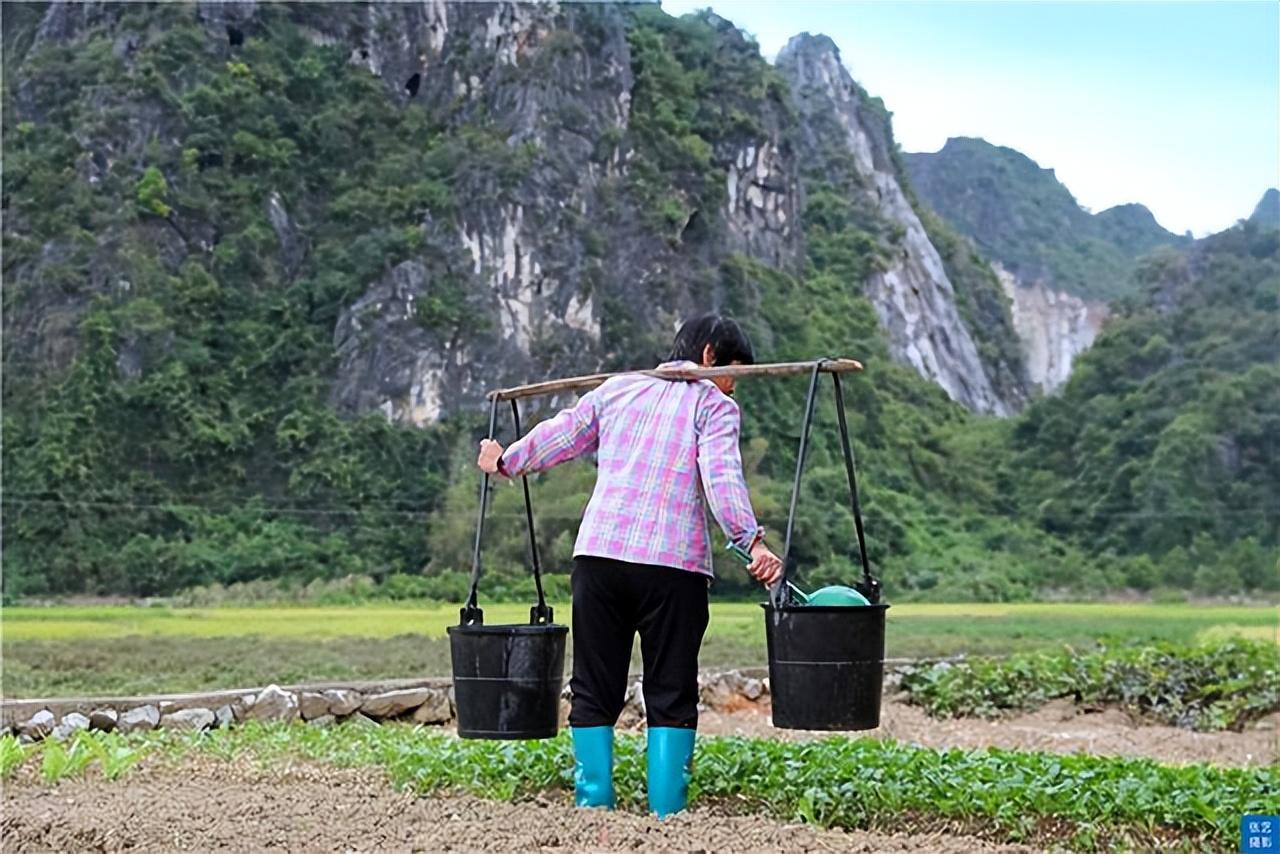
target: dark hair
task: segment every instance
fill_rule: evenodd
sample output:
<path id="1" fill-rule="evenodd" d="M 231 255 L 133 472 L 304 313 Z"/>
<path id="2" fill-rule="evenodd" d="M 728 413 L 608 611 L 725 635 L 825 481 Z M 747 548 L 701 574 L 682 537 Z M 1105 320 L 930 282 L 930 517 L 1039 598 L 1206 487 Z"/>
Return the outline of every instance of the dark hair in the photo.
<path id="1" fill-rule="evenodd" d="M 710 344 L 715 357 L 715 366 L 728 365 L 736 361 L 746 365 L 754 364 L 754 356 L 751 344 L 746 334 L 734 320 L 710 313 L 687 320 L 676 334 L 670 360 L 686 360 L 701 364 L 704 348 Z"/>

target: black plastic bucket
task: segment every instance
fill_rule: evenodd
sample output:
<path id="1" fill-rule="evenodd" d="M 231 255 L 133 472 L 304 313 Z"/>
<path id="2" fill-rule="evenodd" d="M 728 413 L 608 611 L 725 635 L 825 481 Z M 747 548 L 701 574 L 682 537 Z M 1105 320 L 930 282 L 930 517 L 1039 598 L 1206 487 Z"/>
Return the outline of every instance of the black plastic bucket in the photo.
<path id="1" fill-rule="evenodd" d="M 773 726 L 789 729 L 853 731 L 879 727 L 884 663 L 885 615 L 889 605 L 839 606 L 775 605 L 764 603 Z"/>
<path id="2" fill-rule="evenodd" d="M 538 739 L 554 737 L 558 732 L 560 698 L 562 686 L 567 626 L 556 624 L 530 625 L 502 625 L 464 624 L 449 627 L 458 734 L 463 738 L 486 739 Z"/>

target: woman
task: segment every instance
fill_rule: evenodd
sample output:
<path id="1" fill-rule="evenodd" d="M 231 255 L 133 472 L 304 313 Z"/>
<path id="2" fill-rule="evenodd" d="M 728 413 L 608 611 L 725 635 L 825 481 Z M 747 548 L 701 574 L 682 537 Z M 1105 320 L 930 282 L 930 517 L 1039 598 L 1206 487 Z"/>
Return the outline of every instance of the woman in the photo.
<path id="1" fill-rule="evenodd" d="M 481 442 L 478 465 L 485 472 L 515 478 L 595 451 L 598 462 L 597 481 L 577 536 L 571 580 L 573 657 L 571 725 L 575 756 L 575 802 L 580 806 L 615 806 L 612 772 L 613 728 L 623 708 L 633 638 L 639 632 L 644 669 L 643 690 L 648 728 L 647 775 L 650 808 L 661 817 L 685 808 L 698 714 L 697 657 L 708 619 L 708 590 L 713 570 L 704 501 L 729 539 L 752 554 L 748 572 L 767 585 L 781 577 L 781 561 L 763 542 L 764 532 L 752 513 L 739 452 L 740 417 L 731 377 L 719 377 L 709 381 L 672 381 L 630 374 L 609 380 L 505 449 L 489 438 Z M 753 349 L 735 321 L 711 314 L 690 320 L 679 329 L 667 367 L 714 366 L 753 363 Z"/>

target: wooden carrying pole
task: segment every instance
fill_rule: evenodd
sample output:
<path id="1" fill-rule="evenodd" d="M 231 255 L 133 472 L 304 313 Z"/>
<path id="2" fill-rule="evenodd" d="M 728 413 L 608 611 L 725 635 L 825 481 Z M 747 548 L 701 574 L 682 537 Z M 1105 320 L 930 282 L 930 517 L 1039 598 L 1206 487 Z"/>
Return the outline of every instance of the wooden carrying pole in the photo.
<path id="1" fill-rule="evenodd" d="M 530 384 L 490 392 L 487 396 L 490 400 L 505 401 L 569 391 L 581 391 L 596 387 L 614 376 L 638 375 L 677 381 L 701 380 L 727 376 L 738 378 L 811 374 L 816 364 L 821 373 L 846 373 L 863 370 L 862 363 L 852 359 L 826 359 L 817 361 L 773 363 L 754 365 L 737 365 L 708 368 L 672 368 L 595 374 Z"/>

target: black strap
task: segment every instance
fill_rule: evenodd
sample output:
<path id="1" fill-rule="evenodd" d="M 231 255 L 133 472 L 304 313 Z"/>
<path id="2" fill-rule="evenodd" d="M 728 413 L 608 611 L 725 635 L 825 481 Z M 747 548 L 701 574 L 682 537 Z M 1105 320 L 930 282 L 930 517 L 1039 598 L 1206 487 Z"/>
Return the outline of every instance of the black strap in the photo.
<path id="1" fill-rule="evenodd" d="M 481 574 L 481 554 L 487 506 L 491 491 L 489 474 L 483 472 L 480 493 L 480 502 L 473 553 L 470 590 L 466 603 L 460 612 L 460 623 L 465 624 L 483 624 L 483 610 L 477 606 L 478 585 Z M 546 603 L 541 577 L 541 566 L 531 505 L 530 487 L 526 476 L 522 476 L 522 481 L 528 529 L 531 559 L 538 601 L 530 610 L 530 623 L 536 625 L 551 624 L 555 618 L 553 608 Z M 491 405 L 488 433 L 488 438 L 492 439 L 495 433 L 498 403 L 496 396 Z M 522 433 L 518 403 L 513 399 L 511 403 L 516 439 L 520 438 Z"/>
<path id="2" fill-rule="evenodd" d="M 854 586 L 873 604 L 880 602 L 880 582 L 871 575 L 865 541 L 864 530 L 857 485 L 855 461 L 847 426 L 843 392 L 839 373 L 832 373 L 839 428 L 843 453 L 850 490 L 851 507 L 853 514 L 863 573 L 862 581 Z"/>
<path id="3" fill-rule="evenodd" d="M 532 512 L 530 489 L 527 476 L 522 476 L 522 481 L 530 548 L 530 553 L 538 603 L 530 609 L 530 624 L 548 624 L 553 622 L 553 609 L 546 604 L 541 575 L 540 554 L 537 546 L 535 528 Z M 522 434 L 520 416 L 517 401 L 512 398 L 511 403 L 516 438 L 518 441 Z"/>
<path id="4" fill-rule="evenodd" d="M 794 563 L 791 553 L 797 506 L 812 424 L 820 369 L 829 360 L 823 359 L 815 363 L 810 379 L 800 437 L 794 481 L 787 522 L 783 556 L 783 576 L 770 588 L 770 598 L 775 607 L 782 607 L 787 604 L 790 596 L 788 581 L 794 574 Z M 854 586 L 872 603 L 878 603 L 880 599 L 880 582 L 871 576 L 857 489 L 855 463 L 848 432 L 843 393 L 839 374 L 832 373 L 835 389 L 836 405 L 841 442 L 850 490 L 850 497 L 864 578 Z"/>
<path id="5" fill-rule="evenodd" d="M 483 471 L 479 496 L 479 507 L 474 546 L 469 595 L 464 606 L 460 611 L 460 625 L 483 624 L 483 611 L 477 605 L 478 584 L 481 573 L 481 551 L 488 499 L 490 493 L 489 474 Z M 496 398 L 492 401 L 487 434 L 487 438 L 492 439 L 495 433 L 498 402 Z"/>
<path id="6" fill-rule="evenodd" d="M 793 565 L 791 554 L 794 527 L 801 480 L 807 452 L 808 441 L 812 424 L 817 385 L 821 364 L 826 360 L 818 360 L 814 365 L 811 375 L 807 396 L 804 417 L 801 429 L 793 487 L 786 527 L 783 556 L 783 575 L 771 589 L 771 597 L 775 607 L 782 607 L 789 597 L 788 578 L 792 573 Z"/>

